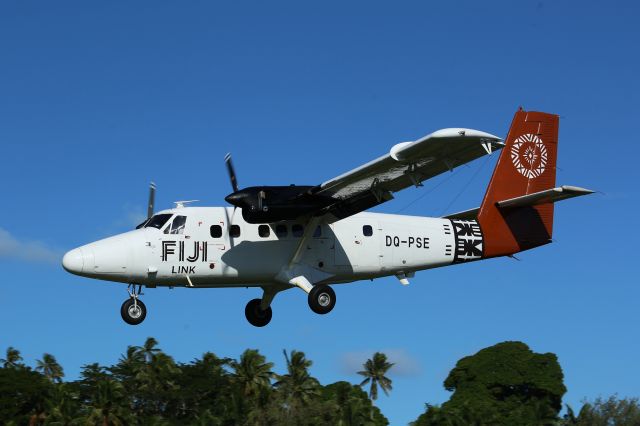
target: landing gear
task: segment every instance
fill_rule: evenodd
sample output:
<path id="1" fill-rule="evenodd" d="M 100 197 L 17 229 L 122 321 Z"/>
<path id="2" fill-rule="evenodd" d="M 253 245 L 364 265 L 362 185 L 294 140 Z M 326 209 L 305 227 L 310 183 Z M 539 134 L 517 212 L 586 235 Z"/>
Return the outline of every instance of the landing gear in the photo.
<path id="1" fill-rule="evenodd" d="M 245 316 L 249 323 L 256 327 L 263 327 L 267 325 L 270 321 L 272 317 L 272 310 L 270 306 L 264 310 L 261 307 L 262 299 L 253 299 L 246 305 L 245 312 Z"/>
<path id="2" fill-rule="evenodd" d="M 334 308 L 336 301 L 336 295 L 332 288 L 326 285 L 315 285 L 310 291 L 308 297 L 308 302 L 311 310 L 318 314 L 327 314 Z"/>
<path id="3" fill-rule="evenodd" d="M 136 286 L 135 284 L 129 284 L 128 290 L 130 298 L 123 303 L 121 307 L 121 315 L 124 321 L 131 325 L 137 325 L 143 322 L 146 317 L 147 309 L 143 302 L 138 298 L 141 294 L 141 285 Z"/>

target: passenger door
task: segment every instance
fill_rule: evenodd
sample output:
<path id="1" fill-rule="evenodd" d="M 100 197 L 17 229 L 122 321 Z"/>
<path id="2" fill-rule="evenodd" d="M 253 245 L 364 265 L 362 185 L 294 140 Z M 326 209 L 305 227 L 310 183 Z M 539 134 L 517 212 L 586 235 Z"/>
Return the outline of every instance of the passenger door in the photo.
<path id="1" fill-rule="evenodd" d="M 352 218 L 337 222 L 331 225 L 336 237 L 335 244 L 335 262 L 337 266 L 352 266 L 356 271 L 363 272 L 378 272 L 380 265 L 380 234 L 377 220 L 371 220 L 364 218 Z"/>

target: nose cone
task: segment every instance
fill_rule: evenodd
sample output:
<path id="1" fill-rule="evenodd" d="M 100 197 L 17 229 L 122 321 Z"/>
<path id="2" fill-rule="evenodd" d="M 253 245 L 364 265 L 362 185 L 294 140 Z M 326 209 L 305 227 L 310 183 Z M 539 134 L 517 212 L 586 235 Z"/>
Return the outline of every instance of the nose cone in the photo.
<path id="1" fill-rule="evenodd" d="M 240 191 L 239 191 L 232 193 L 225 197 L 225 200 L 232 205 L 240 207 L 242 203 L 246 196 L 247 195 Z"/>
<path id="2" fill-rule="evenodd" d="M 84 264 L 84 258 L 83 253 L 81 248 L 76 248 L 66 253 L 63 258 L 62 261 L 63 268 L 70 273 L 79 274 L 83 272 Z"/>

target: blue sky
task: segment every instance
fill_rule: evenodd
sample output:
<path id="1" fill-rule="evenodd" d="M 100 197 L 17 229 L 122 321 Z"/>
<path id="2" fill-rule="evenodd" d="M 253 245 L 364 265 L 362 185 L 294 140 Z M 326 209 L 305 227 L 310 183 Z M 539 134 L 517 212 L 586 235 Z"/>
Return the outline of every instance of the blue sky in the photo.
<path id="1" fill-rule="evenodd" d="M 115 363 L 128 344 L 141 344 L 147 336 L 155 336 L 163 349 L 185 363 L 207 350 L 235 358 L 246 348 L 258 348 L 283 369 L 282 349 L 301 349 L 315 362 L 311 371 L 325 383 L 340 380 L 358 381 L 357 363 L 375 350 L 386 350 L 397 363 L 393 393 L 377 403 L 393 424 L 405 424 L 423 412 L 423 403 L 440 403 L 449 397 L 441 383 L 459 358 L 503 340 L 522 340 L 538 352 L 554 352 L 559 356 L 568 389 L 565 402 L 577 407 L 582 399 L 601 395 L 640 396 L 640 342 L 637 316 L 640 287 L 637 276 L 638 145 L 635 131 L 639 115 L 638 2 L 479 2 L 136 2 L 44 2 L 37 4 L 9 0 L 0 4 L 0 200 L 0 351 L 15 345 L 30 363 L 47 351 L 56 355 L 72 379 L 87 362 Z M 58 263 L 64 250 L 131 228 L 144 213 L 149 180 L 157 182 L 159 209 L 181 199 L 200 199 L 203 205 L 222 205 L 231 188 L 223 164 L 224 153 L 232 152 L 241 185 L 319 183 L 387 152 L 392 145 L 447 127 L 469 127 L 504 136 L 514 112 L 519 107 L 552 112 L 561 115 L 558 182 L 601 190 L 600 194 L 561 203 L 556 210 L 554 244 L 520 255 L 520 262 L 504 258 L 419 273 L 407 289 L 391 278 L 336 287 L 339 303 L 329 316 L 312 314 L 301 291 L 293 290 L 277 296 L 272 324 L 257 330 L 244 321 L 244 306 L 259 290 L 147 289 L 144 299 L 150 311 L 144 324 L 132 328 L 121 321 L 118 308 L 126 296 L 125 286 L 68 275 Z M 408 189 L 376 211 L 433 216 L 478 206 L 495 162 L 495 155 L 428 182 L 423 189 Z"/>

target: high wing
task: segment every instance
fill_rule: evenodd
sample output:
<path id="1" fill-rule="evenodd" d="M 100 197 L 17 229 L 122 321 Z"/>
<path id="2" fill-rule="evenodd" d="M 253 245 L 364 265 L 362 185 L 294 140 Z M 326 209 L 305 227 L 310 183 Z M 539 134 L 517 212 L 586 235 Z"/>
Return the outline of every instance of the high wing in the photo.
<path id="1" fill-rule="evenodd" d="M 392 147 L 389 153 L 350 171 L 327 181 L 314 189 L 313 195 L 332 200 L 330 204 L 322 209 L 321 214 L 331 215 L 339 220 L 393 199 L 393 193 L 411 186 L 420 186 L 423 181 L 488 154 L 503 147 L 500 137 L 481 131 L 461 128 L 447 128 L 432 133 L 416 141 L 400 143 Z"/>
<path id="2" fill-rule="evenodd" d="M 450 128 L 439 130 L 416 141 L 399 143 L 392 147 L 389 153 L 370 162 L 321 184 L 313 186 L 292 185 L 288 186 L 255 186 L 238 189 L 236 176 L 229 154 L 225 159 L 234 192 L 224 198 L 227 202 L 242 209 L 242 217 L 249 223 L 272 223 L 284 220 L 295 220 L 299 218 L 322 217 L 324 222 L 333 222 L 363 211 L 394 198 L 393 193 L 413 185 L 420 186 L 423 181 L 490 153 L 503 147 L 501 139 L 491 134 L 471 129 Z"/>

